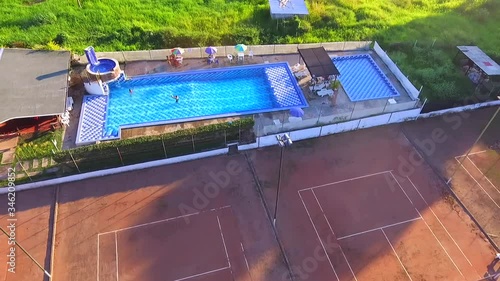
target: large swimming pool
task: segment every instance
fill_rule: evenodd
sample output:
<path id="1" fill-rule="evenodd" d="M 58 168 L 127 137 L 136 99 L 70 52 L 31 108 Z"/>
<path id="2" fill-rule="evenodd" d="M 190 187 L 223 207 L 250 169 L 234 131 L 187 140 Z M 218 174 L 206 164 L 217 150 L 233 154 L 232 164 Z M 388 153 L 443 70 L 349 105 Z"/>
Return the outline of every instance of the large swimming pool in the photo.
<path id="1" fill-rule="evenodd" d="M 126 80 L 122 79 L 109 84 L 110 96 L 85 96 L 83 104 L 77 143 L 86 143 L 99 140 L 119 137 L 120 128 L 127 128 L 189 121 L 240 115 L 289 109 L 293 107 L 307 107 L 308 105 L 287 63 L 286 62 L 194 71 L 137 76 Z M 178 101 L 171 97 L 178 96 Z"/>
<path id="2" fill-rule="evenodd" d="M 371 57 L 371 56 L 367 54 L 357 55 L 335 57 L 332 59 L 340 73 L 339 79 L 346 93 L 351 101 L 359 101 L 386 98 L 396 97 L 400 95 L 386 76 Z"/>

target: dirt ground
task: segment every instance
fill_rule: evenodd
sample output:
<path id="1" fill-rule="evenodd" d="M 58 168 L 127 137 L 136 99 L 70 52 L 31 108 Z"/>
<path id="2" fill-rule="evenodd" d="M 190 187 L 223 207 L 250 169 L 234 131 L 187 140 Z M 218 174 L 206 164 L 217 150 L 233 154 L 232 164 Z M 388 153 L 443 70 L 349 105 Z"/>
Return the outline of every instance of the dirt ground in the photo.
<path id="1" fill-rule="evenodd" d="M 457 196 L 499 247 L 500 245 L 500 185 L 500 157 L 499 152 L 487 148 L 500 139 L 500 114 L 495 118 L 483 136 L 473 148 L 469 157 L 463 157 L 472 146 L 474 142 L 495 112 L 498 107 L 489 108 L 428 119 L 424 119 L 403 124 L 403 129 L 406 135 L 432 167 L 445 179 L 452 178 L 450 184 Z"/>
<path id="2" fill-rule="evenodd" d="M 14 233 L 18 243 L 40 264 L 47 269 L 50 267 L 50 257 L 49 253 L 52 236 L 51 227 L 52 223 L 50 219 L 55 197 L 54 198 L 54 187 L 50 187 L 23 193 L 16 193 L 15 200 L 15 217 L 9 216 L 7 195 L 0 195 L 0 202 L 2 202 L 2 207 L 0 210 L 0 226 L 5 230 L 9 232 L 7 226 L 11 223 L 15 223 L 15 229 Z M 23 253 L 19 247 L 15 247 L 15 259 L 14 263 L 15 269 L 15 274 L 7 270 L 12 267 L 6 263 L 11 260 L 9 256 L 12 245 L 8 245 L 8 240 L 4 234 L 0 232 L 0 280 L 13 281 L 41 281 L 46 280 L 42 271 L 27 255 Z M 17 219 L 17 221 L 7 221 L 11 218 Z"/>
<path id="3" fill-rule="evenodd" d="M 469 218 L 449 195 L 444 183 L 420 157 L 400 129 L 400 125 L 392 125 L 297 142 L 285 149 L 280 194 L 276 224 L 280 238 L 297 280 L 432 280 L 477 280 L 486 274 L 494 254 L 494 250 Z M 274 210 L 279 164 L 279 148 L 273 147 L 258 151 L 250 157 L 258 175 L 269 209 Z"/>
<path id="4" fill-rule="evenodd" d="M 253 176 L 243 155 L 212 158 L 83 181 L 60 186 L 54 272 L 54 280 L 97 280 L 102 281 L 121 280 L 208 280 L 278 280 L 287 271 L 262 202 L 258 195 Z"/>

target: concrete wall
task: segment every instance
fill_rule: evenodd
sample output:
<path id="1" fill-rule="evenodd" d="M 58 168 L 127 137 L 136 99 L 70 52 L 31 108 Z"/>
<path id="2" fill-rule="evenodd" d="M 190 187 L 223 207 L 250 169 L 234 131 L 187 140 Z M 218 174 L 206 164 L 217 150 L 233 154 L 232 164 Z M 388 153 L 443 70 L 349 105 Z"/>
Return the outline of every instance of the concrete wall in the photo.
<path id="1" fill-rule="evenodd" d="M 321 131 L 321 127 L 316 127 L 312 128 L 295 131 L 290 132 L 290 138 L 294 141 L 302 140 L 305 139 L 316 138 L 320 136 Z"/>
<path id="2" fill-rule="evenodd" d="M 420 113 L 421 109 L 419 108 L 415 108 L 415 109 L 404 111 L 392 113 L 388 122 L 389 123 L 397 123 L 412 120 L 416 119 Z"/>
<path id="3" fill-rule="evenodd" d="M 415 99 L 417 99 L 420 93 L 420 91 L 415 88 L 415 87 L 396 65 L 382 49 L 376 41 L 374 45 L 373 49 L 382 60 L 396 77 L 408 93 Z"/>
<path id="4" fill-rule="evenodd" d="M 248 48 L 246 52 L 247 56 L 251 50 L 255 56 L 256 55 L 294 54 L 298 52 L 298 48 L 304 48 L 323 47 L 328 51 L 361 50 L 369 50 L 372 43 L 372 41 L 354 41 L 352 42 L 329 42 L 319 43 L 297 44 L 260 45 L 248 45 Z M 171 54 L 171 48 L 167 49 L 155 50 L 129 51 L 107 52 L 97 52 L 96 54 L 98 58 L 104 57 L 113 58 L 121 63 L 129 61 L 165 60 L 167 56 Z M 185 52 L 183 55 L 184 58 L 205 58 L 207 55 L 204 51 L 206 47 L 192 47 L 190 48 L 184 48 Z M 215 46 L 218 50 L 217 56 L 224 57 L 228 54 L 237 54 L 233 46 Z M 72 59 L 81 64 L 87 64 L 88 62 L 84 54 L 81 56 L 74 54 Z"/>
<path id="5" fill-rule="evenodd" d="M 497 101 L 493 101 L 464 106 L 447 109 L 431 112 L 422 114 L 417 117 L 420 118 L 426 118 L 443 115 L 446 114 L 455 113 L 465 111 L 472 110 L 485 107 L 494 106 L 500 106 L 500 100 L 495 100 Z"/>
<path id="6" fill-rule="evenodd" d="M 375 116 L 365 118 L 361 119 L 359 124 L 358 129 L 361 128 L 366 128 L 378 126 L 388 124 L 391 116 L 393 114 L 389 113 L 387 114 L 386 114 Z"/>
<path id="7" fill-rule="evenodd" d="M 355 130 L 359 127 L 360 120 L 351 120 L 353 121 L 349 121 L 341 123 L 324 126 L 322 127 L 321 132 L 321 136 L 324 136 L 332 134 L 337 133 Z"/>

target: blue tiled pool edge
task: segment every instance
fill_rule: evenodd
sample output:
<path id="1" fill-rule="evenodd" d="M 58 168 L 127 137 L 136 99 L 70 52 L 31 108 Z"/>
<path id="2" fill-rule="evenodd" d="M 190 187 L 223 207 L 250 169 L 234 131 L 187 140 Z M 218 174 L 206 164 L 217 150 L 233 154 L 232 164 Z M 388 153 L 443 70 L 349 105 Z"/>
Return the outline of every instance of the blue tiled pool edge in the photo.
<path id="1" fill-rule="evenodd" d="M 85 111 L 87 107 L 86 101 L 90 99 L 96 99 L 96 97 L 105 97 L 106 103 L 104 110 L 104 122 L 108 113 L 108 96 L 100 96 L 88 95 L 84 96 L 77 133 L 76 145 L 80 145 L 94 143 L 101 140 L 106 140 L 121 139 L 121 130 L 125 129 L 150 126 L 155 126 L 196 121 L 230 117 L 251 115 L 254 114 L 287 110 L 296 107 L 304 108 L 309 106 L 298 83 L 295 78 L 287 62 L 279 62 L 277 63 L 269 63 L 248 65 L 211 69 L 208 71 L 215 72 L 222 72 L 231 69 L 267 68 L 279 66 L 284 67 L 287 73 L 292 85 L 296 92 L 301 103 L 300 105 L 279 107 L 263 110 L 251 110 L 243 112 L 237 112 L 221 114 L 175 119 L 152 122 L 146 122 L 138 124 L 125 125 L 121 125 L 116 136 L 106 136 L 105 128 L 105 124 L 102 125 L 100 138 L 82 140 L 82 121 L 85 117 Z M 170 73 L 171 72 L 153 74 L 137 75 L 139 76 L 130 77 L 126 80 L 134 80 L 152 78 L 164 76 L 174 76 L 207 72 L 206 68 L 201 70 L 195 70 Z M 114 81 L 108 84 L 118 83 L 121 81 Z M 274 97 L 276 98 L 274 91 L 273 93 Z"/>

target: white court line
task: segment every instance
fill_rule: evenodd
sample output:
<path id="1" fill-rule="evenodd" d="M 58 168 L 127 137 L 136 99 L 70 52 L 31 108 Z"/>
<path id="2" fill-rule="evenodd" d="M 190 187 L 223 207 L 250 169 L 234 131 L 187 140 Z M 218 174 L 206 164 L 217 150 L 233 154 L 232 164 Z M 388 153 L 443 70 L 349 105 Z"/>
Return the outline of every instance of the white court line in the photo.
<path id="1" fill-rule="evenodd" d="M 364 178 L 368 177 L 382 174 L 387 173 L 393 171 L 391 170 L 386 170 L 388 171 L 384 171 L 366 175 L 348 179 L 343 180 L 335 182 L 325 184 L 307 188 L 299 190 L 299 192 L 301 191 L 310 190 L 326 186 L 350 181 Z"/>
<path id="2" fill-rule="evenodd" d="M 400 184 L 399 182 L 393 174 L 394 173 L 390 172 L 391 175 L 394 179 L 398 185 L 409 201 L 415 209 L 420 216 L 420 214 L 418 210 L 417 210 L 412 201 L 407 194 Z"/>
<path id="3" fill-rule="evenodd" d="M 223 267 L 225 268 L 221 268 L 198 274 L 193 275 L 186 277 L 174 280 L 175 281 L 180 281 L 197 277 L 204 275 L 210 274 L 216 272 L 224 270 L 229 269 L 229 267 Z"/>
<path id="4" fill-rule="evenodd" d="M 384 235 L 386 239 L 393 251 L 400 264 L 406 273 L 409 279 L 412 281 L 412 279 L 402 262 L 397 254 L 397 253 L 394 248 L 387 236 L 383 230 L 383 229 L 381 230 Z"/>
<path id="5" fill-rule="evenodd" d="M 406 140 L 407 140 L 408 144 L 410 144 L 413 149 L 422 160 L 424 159 L 420 153 L 416 148 L 415 145 L 412 144 L 412 142 L 410 142 L 407 136 L 403 133 L 402 135 L 403 135 Z"/>
<path id="6" fill-rule="evenodd" d="M 418 210 L 414 205 L 412 202 L 412 204 L 418 214 L 422 219 L 422 220 L 430 231 L 434 237 L 446 254 L 450 260 L 456 268 L 461 275 L 463 276 L 462 272 L 460 270 L 451 257 L 440 241 L 427 223 L 421 214 Z M 397 179 L 391 174 L 396 181 L 398 185 L 400 188 L 411 202 L 410 198 L 408 196 L 402 187 Z"/>
<path id="7" fill-rule="evenodd" d="M 413 186 L 422 199 L 426 204 L 427 206 L 434 216 L 438 221 L 457 247 L 470 265 L 472 266 L 471 262 L 470 261 L 466 256 L 460 247 L 457 243 L 453 238 L 436 214 L 434 212 L 428 203 L 422 195 L 416 186 L 407 175 L 407 178 L 409 181 Z"/>
<path id="8" fill-rule="evenodd" d="M 337 240 L 341 240 L 355 236 L 356 236 L 379 230 L 384 230 L 382 229 L 386 228 L 402 224 L 418 220 L 422 219 L 420 218 L 422 217 L 418 217 L 416 218 L 415 218 L 403 221 L 397 223 L 391 224 L 376 228 L 360 232 L 348 235 L 338 238 L 337 239 Z"/>
<path id="9" fill-rule="evenodd" d="M 327 252 L 319 235 L 311 217 L 303 199 L 300 193 L 300 191 L 298 191 L 299 196 L 303 204 L 310 221 L 317 236 L 318 240 L 319 240 L 322 247 L 328 260 L 331 267 L 338 281 L 340 281 L 340 280 L 334 268 Z"/>
<path id="10" fill-rule="evenodd" d="M 177 219 L 181 218 L 185 218 L 191 216 L 197 215 L 218 210 L 221 210 L 226 208 L 231 207 L 231 205 L 227 205 L 222 207 L 221 207 L 194 213 L 179 216 L 165 219 L 151 222 L 137 225 L 129 227 L 118 229 L 111 231 L 97 234 L 99 235 L 103 235 L 115 232 L 119 232 L 136 228 L 166 222 Z"/>
<path id="11" fill-rule="evenodd" d="M 464 157 L 468 155 L 473 155 L 487 152 L 487 150 L 481 150 L 483 151 L 474 152 L 468 153 L 470 154 L 457 156 L 454 158 L 460 157 Z"/>
<path id="12" fill-rule="evenodd" d="M 228 267 L 231 268 L 230 259 L 229 261 L 228 253 L 224 237 L 222 231 L 220 222 L 219 217 L 218 215 L 217 218 L 217 219 L 220 232 L 226 256 L 228 263 Z"/>
<path id="13" fill-rule="evenodd" d="M 119 281 L 118 266 L 118 253 L 117 236 L 117 232 L 115 232 L 115 247 L 116 263 L 116 280 Z"/>
<path id="14" fill-rule="evenodd" d="M 335 234 L 332 227 L 331 226 L 329 221 L 325 214 L 321 205 L 315 193 L 314 194 L 314 190 L 312 190 L 312 192 L 314 196 L 327 223 L 331 232 L 335 237 Z M 357 278 L 354 273 L 351 266 L 346 257 L 342 248 L 339 243 L 339 247 L 342 254 L 353 276 L 356 281 L 357 281 Z"/>
<path id="15" fill-rule="evenodd" d="M 241 248 L 246 265 L 247 269 L 247 270 L 249 274 L 251 280 L 253 280 L 249 267 L 249 265 L 245 252 L 244 248 L 242 243 L 240 241 Z"/>
<path id="16" fill-rule="evenodd" d="M 466 172 L 476 183 L 490 199 L 497 207 L 498 208 L 500 209 L 500 207 L 496 202 L 483 187 L 472 175 L 463 165 L 457 158 L 456 156 L 455 159 Z"/>
<path id="17" fill-rule="evenodd" d="M 99 254 L 100 250 L 99 249 L 99 235 L 97 235 L 97 281 L 99 281 L 99 258 L 100 260 Z"/>
<path id="18" fill-rule="evenodd" d="M 476 165 L 468 156 L 467 158 L 477 170 L 481 173 L 482 177 L 483 178 L 487 180 L 494 188 L 499 194 L 500 192 L 500 191 L 490 180 Z"/>

